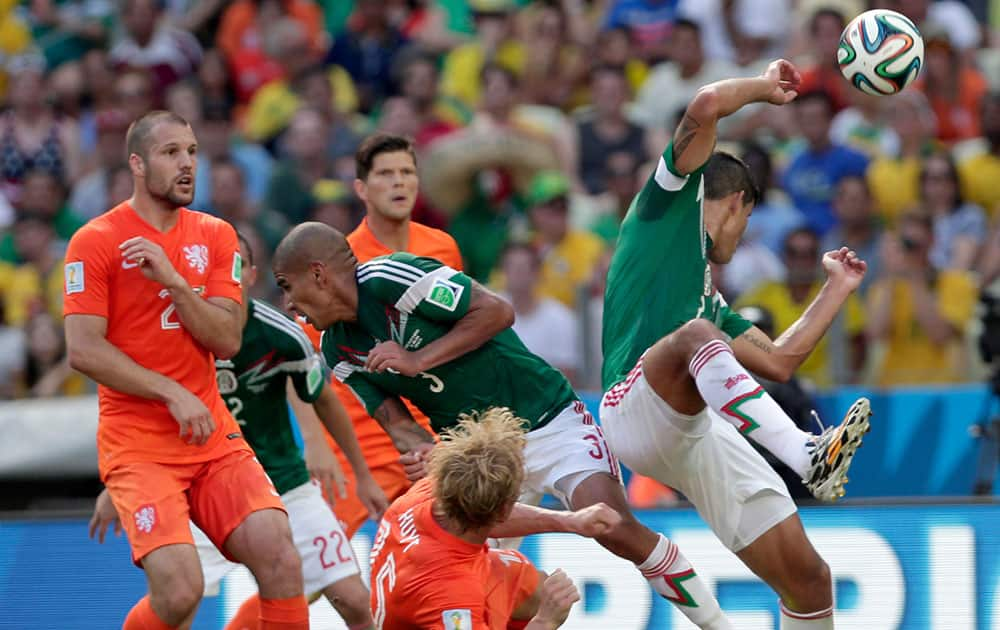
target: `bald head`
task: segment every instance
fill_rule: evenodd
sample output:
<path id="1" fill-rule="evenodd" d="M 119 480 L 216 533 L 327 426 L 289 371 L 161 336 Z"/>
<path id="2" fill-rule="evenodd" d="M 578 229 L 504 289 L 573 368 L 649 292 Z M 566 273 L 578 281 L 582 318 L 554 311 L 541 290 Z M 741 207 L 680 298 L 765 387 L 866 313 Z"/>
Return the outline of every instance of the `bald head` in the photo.
<path id="1" fill-rule="evenodd" d="M 311 262 L 317 261 L 329 264 L 347 259 L 354 263 L 354 255 L 344 235 L 333 227 L 319 222 L 305 222 L 292 229 L 280 242 L 273 257 L 272 267 L 275 273 L 294 273 L 306 269 Z"/>

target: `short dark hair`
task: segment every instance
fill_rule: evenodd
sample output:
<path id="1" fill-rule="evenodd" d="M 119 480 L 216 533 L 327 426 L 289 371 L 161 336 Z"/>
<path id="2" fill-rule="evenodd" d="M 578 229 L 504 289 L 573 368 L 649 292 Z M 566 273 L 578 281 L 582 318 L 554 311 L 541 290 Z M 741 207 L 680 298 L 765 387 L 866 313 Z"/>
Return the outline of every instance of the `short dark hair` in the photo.
<path id="1" fill-rule="evenodd" d="M 249 241 L 244 234 L 237 230 L 237 235 L 242 256 L 250 266 L 254 266 L 254 257 L 253 250 Z"/>
<path id="2" fill-rule="evenodd" d="M 839 21 L 842 29 L 847 26 L 847 21 L 843 12 L 835 8 L 828 6 L 823 6 L 814 11 L 809 20 L 809 33 L 815 34 L 819 20 L 826 17 L 833 18 Z"/>
<path id="3" fill-rule="evenodd" d="M 821 102 L 826 105 L 828 112 L 832 115 L 836 110 L 834 98 L 828 91 L 821 89 L 815 89 L 806 91 L 798 96 L 794 102 L 798 105 L 803 105 L 812 101 Z"/>
<path id="4" fill-rule="evenodd" d="M 818 250 L 820 244 L 821 238 L 818 232 L 813 228 L 806 226 L 799 226 L 801 227 L 794 228 L 787 232 L 782 240 L 782 252 L 787 254 L 790 249 L 790 244 L 793 239 L 798 236 L 803 235 L 807 236 L 815 242 Z"/>
<path id="5" fill-rule="evenodd" d="M 682 28 L 686 28 L 694 31 L 696 35 L 701 35 L 701 27 L 699 23 L 687 18 L 677 18 L 673 24 L 672 29 Z"/>
<path id="6" fill-rule="evenodd" d="M 533 265 L 536 269 L 541 267 L 542 261 L 538 251 L 529 241 L 513 239 L 507 242 L 502 249 L 499 259 L 501 262 L 506 260 L 507 256 L 515 252 L 522 251 L 528 253 L 532 259 Z"/>
<path id="7" fill-rule="evenodd" d="M 167 123 L 189 126 L 188 122 L 179 115 L 173 112 L 164 110 L 154 110 L 147 113 L 130 124 L 126 134 L 127 157 L 136 154 L 146 160 L 149 147 L 149 137 L 156 124 Z"/>
<path id="8" fill-rule="evenodd" d="M 709 159 L 704 170 L 704 198 L 714 200 L 721 199 L 735 192 L 741 192 L 743 203 L 756 205 L 760 201 L 761 192 L 753 177 L 749 168 L 742 160 L 726 152 L 716 151 Z"/>
<path id="9" fill-rule="evenodd" d="M 373 166 L 374 160 L 379 154 L 404 151 L 410 154 L 416 164 L 416 156 L 412 140 L 405 137 L 393 134 L 377 133 L 366 138 L 359 147 L 355 155 L 356 177 L 361 180 L 366 180 Z"/>

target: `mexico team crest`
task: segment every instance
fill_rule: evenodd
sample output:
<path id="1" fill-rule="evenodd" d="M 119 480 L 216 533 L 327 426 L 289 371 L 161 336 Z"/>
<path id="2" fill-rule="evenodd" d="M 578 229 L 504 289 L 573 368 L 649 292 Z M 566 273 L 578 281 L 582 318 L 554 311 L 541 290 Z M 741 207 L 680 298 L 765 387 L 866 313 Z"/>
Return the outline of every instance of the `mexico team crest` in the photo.
<path id="1" fill-rule="evenodd" d="M 217 370 L 216 374 L 218 387 L 220 394 L 225 395 L 233 393 L 237 390 L 238 382 L 234 372 L 230 370 Z"/>

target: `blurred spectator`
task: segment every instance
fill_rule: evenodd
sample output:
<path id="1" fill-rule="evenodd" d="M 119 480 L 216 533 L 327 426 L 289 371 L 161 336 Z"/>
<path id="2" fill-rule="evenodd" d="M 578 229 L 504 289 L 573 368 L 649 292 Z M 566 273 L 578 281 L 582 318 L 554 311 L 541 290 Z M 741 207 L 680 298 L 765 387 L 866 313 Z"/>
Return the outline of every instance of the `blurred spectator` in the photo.
<path id="1" fill-rule="evenodd" d="M 327 153 L 332 161 L 348 156 L 352 158 L 361 140 L 360 126 L 346 114 L 339 111 L 335 105 L 334 88 L 327 69 L 317 64 L 310 67 L 297 76 L 292 87 L 300 99 L 303 106 L 311 107 L 322 114 L 329 128 L 328 146 Z M 283 152 L 287 150 L 285 146 L 281 146 Z"/>
<path id="2" fill-rule="evenodd" d="M 983 249 L 983 254 L 977 264 L 977 269 L 980 279 L 980 286 L 985 290 L 990 290 L 992 285 L 1000 276 L 1000 224 L 997 224 L 988 237 Z"/>
<path id="3" fill-rule="evenodd" d="M 800 211 L 790 204 L 786 194 L 774 185 L 775 179 L 771 155 L 765 148 L 756 143 L 748 143 L 740 157 L 747 165 L 761 194 L 761 200 L 754 208 L 750 216 L 744 238 L 762 243 L 775 254 L 781 253 L 786 235 L 793 229 L 800 227 L 806 222 Z"/>
<path id="4" fill-rule="evenodd" d="M 553 2 L 536 2 L 522 13 L 524 31 L 521 37 L 525 51 L 525 63 L 520 79 L 522 97 L 525 102 L 554 107 L 565 111 L 580 103 L 578 85 L 584 79 L 589 66 L 582 46 L 585 42 L 573 39 L 567 17 L 562 8 Z"/>
<path id="5" fill-rule="evenodd" d="M 200 113 L 198 119 L 190 121 L 195 130 L 199 145 L 198 162 L 195 185 L 195 198 L 190 207 L 198 210 L 215 211 L 211 204 L 213 185 L 212 172 L 217 161 L 230 160 L 239 166 L 243 174 L 249 203 L 258 204 L 264 200 L 275 162 L 264 148 L 256 144 L 239 141 L 233 129 L 231 112 L 222 104 L 205 107 L 199 101 L 198 106 Z"/>
<path id="6" fill-rule="evenodd" d="M 378 120 L 377 131 L 384 133 L 412 138 L 418 133 L 420 121 L 415 109 L 409 100 L 401 96 L 394 96 L 386 99 L 382 102 Z"/>
<path id="7" fill-rule="evenodd" d="M 20 203 L 24 181 L 28 172 L 35 170 L 44 170 L 60 182 L 72 183 L 78 176 L 80 168 L 78 130 L 75 121 L 58 117 L 44 93 L 44 77 L 40 57 L 22 57 L 8 64 L 9 78 L 7 101 L 9 109 L 0 116 L 0 176 L 3 194 L 16 206 Z"/>
<path id="8" fill-rule="evenodd" d="M 387 3 L 383 0 L 356 0 L 354 13 L 349 21 L 347 30 L 336 35 L 333 45 L 327 53 L 326 63 L 341 65 L 351 76 L 358 91 L 360 110 L 367 113 L 386 97 L 394 92 L 391 71 L 393 59 L 407 43 L 405 37 L 389 22 Z"/>
<path id="9" fill-rule="evenodd" d="M 834 143 L 855 148 L 873 159 L 882 156 L 894 156 L 899 154 L 899 137 L 889 123 L 889 116 L 884 115 L 884 108 L 892 108 L 895 103 L 887 101 L 885 97 L 865 93 L 857 89 L 852 89 L 847 93 L 850 105 L 836 114 L 831 122 L 830 137 Z"/>
<path id="10" fill-rule="evenodd" d="M 300 24 L 306 37 L 306 46 L 316 52 L 322 48 L 322 17 L 320 9 L 316 3 L 305 0 L 235 0 L 223 12 L 216 36 L 215 45 L 226 59 L 232 63 L 242 55 L 249 53 L 261 53 L 264 48 L 264 33 L 270 26 L 283 17 L 289 18 Z"/>
<path id="11" fill-rule="evenodd" d="M 958 173 L 950 154 L 942 152 L 927 157 L 924 161 L 920 177 L 920 187 L 921 193 L 920 210 L 932 217 L 934 226 L 934 243 L 929 255 L 931 263 L 938 269 L 951 269 L 967 270 L 971 269 L 987 233 L 987 222 L 982 209 L 978 206 L 964 202 L 959 188 Z"/>
<path id="12" fill-rule="evenodd" d="M 133 194 L 133 184 L 131 171 L 128 163 L 122 163 L 110 169 L 108 178 L 109 182 L 107 190 L 108 200 L 108 209 L 112 208 L 117 205 L 131 198 Z"/>
<path id="13" fill-rule="evenodd" d="M 153 81 L 154 93 L 161 96 L 169 85 L 179 79 L 193 74 L 201 58 L 201 47 L 195 38 L 188 32 L 178 29 L 161 19 L 163 11 L 159 0 L 125 0 L 122 12 L 122 21 L 125 28 L 124 36 L 110 49 L 109 58 L 112 64 L 119 68 L 141 69 L 149 74 Z"/>
<path id="14" fill-rule="evenodd" d="M 823 285 L 822 256 L 818 234 L 808 228 L 799 228 L 789 233 L 785 240 L 783 259 L 787 272 L 785 282 L 766 282 L 740 297 L 735 304 L 737 308 L 756 306 L 766 309 L 773 317 L 775 332 L 780 335 L 790 328 L 803 314 L 816 297 Z M 863 364 L 864 330 L 864 316 L 860 300 L 853 293 L 845 303 L 841 313 L 842 323 L 835 322 L 828 335 L 823 338 L 797 371 L 798 376 L 813 383 L 818 387 L 829 387 L 848 371 L 836 368 L 850 366 L 852 375 Z M 833 353 L 847 351 L 849 358 L 841 367 L 834 364 Z"/>
<path id="15" fill-rule="evenodd" d="M 577 306 L 576 312 L 580 315 L 581 325 L 581 345 L 583 352 L 581 386 L 595 391 L 601 388 L 601 370 L 603 362 L 603 321 L 604 297 L 608 272 L 613 254 L 613 250 L 607 249 L 603 253 L 596 264 L 586 292 L 586 303 Z"/>
<path id="16" fill-rule="evenodd" d="M 761 385 L 764 389 L 796 424 L 800 430 L 812 434 L 819 434 L 823 429 L 815 422 L 813 411 L 817 406 L 811 393 L 794 373 L 789 380 L 784 382 L 771 381 L 757 377 Z M 784 481 L 794 500 L 812 500 L 812 495 L 802 482 L 801 476 L 789 468 L 767 450 L 754 441 L 747 438 L 749 442 L 775 470 Z M 750 306 L 740 309 L 738 313 L 772 339 L 776 336 L 775 323 L 772 314 L 765 308 Z"/>
<path id="17" fill-rule="evenodd" d="M 605 28 L 625 28 L 630 35 L 634 53 L 649 64 L 659 62 L 672 57 L 672 49 L 669 44 L 674 34 L 673 28 L 677 20 L 677 10 L 678 0 L 612 0 L 604 25 Z"/>
<path id="18" fill-rule="evenodd" d="M 422 49 L 435 54 L 443 53 L 466 42 L 464 34 L 456 31 L 452 28 L 450 16 L 459 9 L 468 9 L 466 3 L 442 3 L 431 0 L 411 0 L 396 5 L 398 18 L 393 20 L 404 36 Z M 339 33 L 339 29 L 330 29 L 328 20 L 328 30 Z"/>
<path id="19" fill-rule="evenodd" d="M 702 30 L 705 53 L 708 58 L 723 60 L 742 67 L 755 67 L 762 61 L 783 56 L 787 34 L 792 28 L 791 19 L 792 9 L 790 0 L 680 0 L 678 14 L 699 24 Z"/>
<path id="20" fill-rule="evenodd" d="M 92 48 L 105 45 L 112 24 L 116 6 L 112 0 L 33 0 L 27 3 L 29 8 L 27 15 L 35 45 L 39 47 L 45 56 L 48 68 L 56 68 L 62 64 L 80 57 Z"/>
<path id="21" fill-rule="evenodd" d="M 883 232 L 866 180 L 859 176 L 847 176 L 839 182 L 833 202 L 833 208 L 837 223 L 823 238 L 821 248 L 824 252 L 839 249 L 845 246 L 855 251 L 859 257 L 867 263 L 867 271 L 860 286 L 862 295 L 871 283 L 879 274 L 879 266 L 881 262 L 879 247 L 883 236 Z"/>
<path id="22" fill-rule="evenodd" d="M 203 102 L 208 106 L 232 108 L 235 106 L 235 90 L 232 78 L 229 73 L 224 58 L 217 48 L 212 48 L 205 51 L 197 72 L 197 82 L 200 88 Z"/>
<path id="23" fill-rule="evenodd" d="M 701 86 L 738 74 L 730 64 L 722 60 L 706 58 L 703 51 L 701 30 L 697 23 L 686 19 L 676 20 L 667 43 L 671 59 L 652 68 L 649 76 L 637 95 L 632 113 L 636 121 L 650 128 L 663 129 L 669 127 L 678 111 L 684 108 Z"/>
<path id="24" fill-rule="evenodd" d="M 85 222 L 66 204 L 67 192 L 63 182 L 44 169 L 36 169 L 28 172 L 24 179 L 23 192 L 18 208 L 18 217 L 31 215 L 46 222 L 53 229 L 56 239 L 64 244 Z M 0 260 L 17 262 L 23 259 L 16 245 L 16 239 L 10 234 L 6 234 L 0 241 Z"/>
<path id="25" fill-rule="evenodd" d="M 471 111 L 455 98 L 442 96 L 439 91 L 439 73 L 435 58 L 413 47 L 397 56 L 395 72 L 402 96 L 409 101 L 417 118 L 417 130 L 413 137 L 416 145 L 419 148 L 469 122 L 471 118 Z"/>
<path id="26" fill-rule="evenodd" d="M 32 42 L 32 37 L 29 27 L 21 18 L 17 0 L 0 0 L 0 58 L 10 60 L 27 51 Z M 0 100 L 4 97 L 6 93 L 8 75 L 6 64 L 0 64 Z"/>
<path id="27" fill-rule="evenodd" d="M 112 168 L 126 162 L 125 133 L 130 121 L 126 119 L 126 114 L 120 110 L 106 110 L 97 115 L 97 149 L 92 159 L 93 170 L 79 180 L 72 188 L 69 201 L 69 205 L 80 218 L 85 221 L 98 216 L 116 204 L 108 198 Z"/>
<path id="28" fill-rule="evenodd" d="M 975 49 L 979 45 L 981 38 L 981 27 L 976 18 L 965 2 L 953 0 L 890 0 L 879 5 L 898 11 L 908 17 L 915 23 L 922 33 L 935 27 L 943 30 L 958 49 L 963 51 Z"/>
<path id="29" fill-rule="evenodd" d="M 867 177 L 875 205 L 885 220 L 892 225 L 903 211 L 913 207 L 919 200 L 919 176 L 923 158 L 935 151 L 935 116 L 925 96 L 916 90 L 908 90 L 892 97 L 892 126 L 899 139 L 898 153 L 877 158 L 868 166 Z"/>
<path id="30" fill-rule="evenodd" d="M 603 66 L 595 69 L 591 76 L 591 93 L 593 108 L 589 116 L 580 119 L 576 124 L 578 151 L 578 176 L 588 194 L 599 194 L 609 190 L 605 177 L 608 157 L 612 154 L 621 153 L 629 155 L 635 164 L 645 162 L 645 129 L 625 119 L 624 106 L 628 99 L 628 85 L 623 70 L 617 67 Z"/>
<path id="31" fill-rule="evenodd" d="M 316 65 L 316 56 L 311 52 L 305 30 L 295 19 L 282 18 L 269 27 L 265 35 L 265 51 L 278 65 L 277 76 L 255 91 L 247 109 L 244 121 L 244 132 L 249 140 L 266 143 L 271 141 L 289 124 L 290 120 L 302 103 L 301 80 L 313 72 Z M 331 107 L 338 112 L 350 112 L 357 108 L 357 98 L 351 78 L 343 68 L 335 66 L 326 69 L 330 86 Z M 238 82 L 237 93 L 245 92 L 246 85 Z M 234 74 L 240 81 L 248 74 L 240 72 Z"/>
<path id="32" fill-rule="evenodd" d="M 937 138 L 945 143 L 974 138 L 980 134 L 980 105 L 988 87 L 984 77 L 963 59 L 958 50 L 952 45 L 947 32 L 935 28 L 922 32 L 925 47 L 924 66 L 916 85 L 926 95 L 937 118 Z"/>
<path id="33" fill-rule="evenodd" d="M 328 159 L 327 146 L 329 127 L 323 115 L 313 108 L 303 107 L 295 114 L 287 131 L 286 145 L 288 156 L 277 163 L 271 176 L 265 197 L 264 206 L 278 212 L 292 224 L 302 222 L 309 216 L 313 203 L 311 191 L 314 184 L 322 178 L 335 177 L 333 165 Z"/>
<path id="34" fill-rule="evenodd" d="M 935 270 L 930 261 L 930 252 L 933 247 L 933 226 L 931 217 L 916 213 L 907 213 L 900 218 L 898 230 L 887 235 L 882 244 L 882 273 L 868 291 L 869 310 L 868 336 L 870 343 L 882 345 L 875 353 L 874 377 L 877 385 L 886 386 L 955 382 L 963 380 L 965 361 L 963 337 L 974 313 L 978 292 L 972 276 L 968 272 L 953 269 Z"/>
<path id="35" fill-rule="evenodd" d="M 115 74 L 109 63 L 107 53 L 104 49 L 93 49 L 86 53 L 81 60 L 87 99 L 89 108 L 96 112 L 106 109 L 120 107 L 120 104 L 116 102 L 115 89 Z M 92 149 L 96 142 L 96 138 L 89 138 L 89 144 L 84 145 L 84 149 Z"/>
<path id="36" fill-rule="evenodd" d="M 1000 218 L 1000 92 L 994 92 L 984 96 L 981 107 L 981 126 L 983 139 L 986 145 L 985 150 L 963 161 L 959 168 L 961 179 L 963 196 L 969 201 L 983 207 L 993 219 Z"/>
<path id="37" fill-rule="evenodd" d="M 17 260 L 0 262 L 0 292 L 5 310 L 4 321 L 10 325 L 21 326 L 35 313 L 47 311 L 54 317 L 61 317 L 63 269 L 62 254 L 51 225 L 45 218 L 35 214 L 22 214 L 6 238 L 11 240 L 10 247 L 16 252 Z"/>
<path id="38" fill-rule="evenodd" d="M 323 179 L 314 184 L 312 192 L 315 203 L 310 220 L 328 224 L 344 234 L 350 234 L 360 223 L 364 215 L 360 206 L 355 200 L 350 189 L 342 181 L 327 179 Z"/>
<path id="39" fill-rule="evenodd" d="M 19 387 L 23 380 L 23 376 L 26 360 L 26 335 L 23 327 L 6 321 L 5 291 L 0 291 L 0 347 L 3 351 L 0 355 L 0 399 L 13 399 L 18 393 Z M 4 268 L 0 263 L 0 280 L 4 279 Z"/>
<path id="40" fill-rule="evenodd" d="M 573 385 L 577 387 L 580 367 L 580 332 L 576 314 L 558 301 L 540 294 L 539 281 L 541 262 L 535 249 L 530 244 L 509 243 L 501 256 L 501 267 L 506 280 L 505 296 L 513 306 L 516 316 L 513 328 L 528 349 L 562 372 Z"/>
<path id="41" fill-rule="evenodd" d="M 47 313 L 39 313 L 31 318 L 25 325 L 26 346 L 25 351 L 24 384 L 25 394 L 29 397 L 45 397 L 83 395 L 86 389 L 86 381 L 84 377 L 70 368 L 66 350 L 65 339 L 60 320 Z"/>
<path id="42" fill-rule="evenodd" d="M 590 280 L 594 268 L 604 249 L 604 244 L 598 237 L 588 232 L 571 229 L 568 221 L 570 183 L 566 177 L 555 171 L 546 171 L 536 175 L 529 188 L 526 200 L 534 236 L 534 244 L 540 254 L 542 265 L 538 288 L 540 296 L 555 298 L 570 308 L 575 307 L 580 287 Z"/>
<path id="43" fill-rule="evenodd" d="M 468 5 L 472 9 L 476 33 L 473 40 L 454 49 L 445 56 L 442 73 L 441 89 L 443 94 L 457 98 L 471 108 L 479 103 L 484 67 L 487 63 L 497 63 L 516 73 L 523 71 L 525 60 L 525 52 L 522 45 L 512 35 L 512 13 L 516 8 L 514 0 L 469 0 Z"/>
<path id="44" fill-rule="evenodd" d="M 605 241 L 608 246 L 614 246 L 620 232 L 621 224 L 630 207 L 633 200 L 641 188 L 643 181 L 639 178 L 638 168 L 639 164 L 632 153 L 621 151 L 607 154 L 604 165 L 603 180 L 607 191 L 601 198 L 607 200 L 607 206 L 591 225 L 590 230 Z"/>
<path id="45" fill-rule="evenodd" d="M 828 94 L 834 114 L 850 105 L 848 93 L 852 88 L 842 75 L 837 60 L 840 37 L 847 24 L 844 14 L 838 9 L 831 6 L 820 6 L 811 16 L 808 25 L 809 42 L 811 46 L 811 62 L 800 66 L 802 79 L 799 94 L 820 91 Z"/>
<path id="46" fill-rule="evenodd" d="M 130 123 L 138 119 L 153 108 L 155 103 L 154 88 L 149 74 L 138 70 L 132 70 L 118 74 L 114 81 L 113 87 L 114 107 L 120 107 L 125 113 L 127 119 Z"/>
<path id="47" fill-rule="evenodd" d="M 591 51 L 594 67 L 607 66 L 623 68 L 629 87 L 629 92 L 632 96 L 637 93 L 648 76 L 649 66 L 643 61 L 631 53 L 631 45 L 628 31 L 623 27 L 605 29 L 598 33 L 595 43 Z"/>
<path id="48" fill-rule="evenodd" d="M 268 208 L 262 208 L 253 203 L 246 194 L 245 172 L 236 162 L 222 156 L 214 162 L 211 174 L 211 205 L 217 215 L 234 225 L 251 224 L 267 247 L 267 251 L 273 250 L 287 232 L 290 226 L 286 218 L 277 212 Z"/>
<path id="49" fill-rule="evenodd" d="M 855 150 L 830 141 L 830 126 L 834 111 L 831 97 L 823 92 L 811 92 L 800 95 L 794 103 L 795 113 L 799 130 L 806 142 L 806 146 L 793 157 L 782 176 L 782 183 L 791 198 L 793 204 L 804 214 L 807 224 L 821 235 L 830 229 L 835 221 L 832 211 L 831 203 L 836 185 L 844 177 L 851 175 L 863 175 L 868 164 L 868 157 Z"/>

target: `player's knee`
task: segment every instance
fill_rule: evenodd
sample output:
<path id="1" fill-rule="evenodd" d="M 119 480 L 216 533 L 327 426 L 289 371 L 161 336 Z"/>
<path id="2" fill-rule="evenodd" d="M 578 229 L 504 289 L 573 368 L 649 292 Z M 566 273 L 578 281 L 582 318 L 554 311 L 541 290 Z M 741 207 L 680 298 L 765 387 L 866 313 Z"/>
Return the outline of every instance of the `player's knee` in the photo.
<path id="1" fill-rule="evenodd" d="M 350 627 L 357 626 L 371 621 L 370 604 L 370 594 L 358 575 L 341 580 L 327 588 L 324 593 L 331 604 Z"/>
<path id="2" fill-rule="evenodd" d="M 687 322 L 670 335 L 672 342 L 679 350 L 681 355 L 687 360 L 695 354 L 699 348 L 710 341 L 718 339 L 724 339 L 722 332 L 712 323 L 704 319 L 695 319 Z"/>
<path id="3" fill-rule="evenodd" d="M 168 585 L 161 589 L 151 589 L 150 598 L 154 610 L 170 625 L 179 625 L 193 614 L 199 603 L 204 589 L 202 580 L 200 576 L 193 578 L 180 578 L 169 581 Z"/>
<path id="4" fill-rule="evenodd" d="M 301 557 L 294 545 L 290 536 L 288 538 L 276 543 L 272 555 L 274 559 L 274 579 L 282 583 L 291 583 L 298 582 L 301 586 L 302 578 L 302 570 Z"/>
<path id="5" fill-rule="evenodd" d="M 788 572 L 788 579 L 785 588 L 787 593 L 786 598 L 790 600 L 786 603 L 798 610 L 805 612 L 822 609 L 829 606 L 832 601 L 832 577 L 828 564 L 817 554 L 813 553 L 795 563 Z"/>

